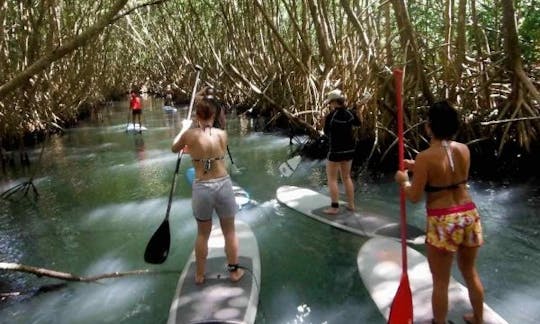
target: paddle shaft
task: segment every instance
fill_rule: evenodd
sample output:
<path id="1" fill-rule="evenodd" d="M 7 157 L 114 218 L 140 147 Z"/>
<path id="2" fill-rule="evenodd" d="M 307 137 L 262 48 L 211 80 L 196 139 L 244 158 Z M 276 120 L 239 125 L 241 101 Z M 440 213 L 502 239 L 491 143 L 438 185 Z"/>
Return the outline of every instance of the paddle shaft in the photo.
<path id="1" fill-rule="evenodd" d="M 402 265 L 402 276 L 395 296 L 391 306 L 388 321 L 389 324 L 411 324 L 413 321 L 413 310 L 412 295 L 409 282 L 407 268 L 406 221 L 406 200 L 404 188 L 400 185 L 400 223 L 401 231 Z M 395 82 L 396 99 L 397 111 L 398 141 L 398 150 L 399 170 L 404 171 L 404 152 L 403 129 L 403 115 L 402 92 L 403 72 L 400 68 L 393 71 Z"/>
<path id="2" fill-rule="evenodd" d="M 233 164 L 234 166 L 234 162 L 232 156 L 230 152 L 229 146 L 227 144 L 226 148 L 232 165 Z"/>
<path id="3" fill-rule="evenodd" d="M 396 95 L 398 136 L 398 150 L 399 170 L 403 171 L 405 170 L 404 161 L 404 135 L 403 114 L 402 91 L 403 71 L 399 69 L 395 69 L 394 71 Z M 406 236 L 406 198 L 404 188 L 400 185 L 400 212 L 401 228 L 402 250 L 402 263 L 403 271 L 406 272 L 407 270 Z"/>
<path id="4" fill-rule="evenodd" d="M 173 173 L 172 185 L 170 190 L 168 203 L 166 213 L 165 220 L 168 220 L 171 208 L 172 202 L 172 198 L 173 198 L 176 186 L 176 180 L 180 165 L 182 157 L 185 151 L 181 150 L 178 155 L 178 159 L 177 160 L 174 175 Z"/>
<path id="5" fill-rule="evenodd" d="M 187 118 L 185 119 L 190 119 L 193 106 L 195 98 L 196 92 L 197 87 L 199 82 L 199 78 L 201 69 L 201 67 L 197 65 L 195 67 L 197 71 L 195 83 L 193 89 L 189 107 L 188 112 Z"/>
<path id="6" fill-rule="evenodd" d="M 173 177 L 171 189 L 169 195 L 169 199 L 167 208 L 166 213 L 165 220 L 168 220 L 169 215 L 172 203 L 172 199 L 175 191 L 176 185 L 176 178 L 179 171 L 180 164 L 184 153 L 183 148 L 179 153 Z M 187 120 L 191 119 L 191 115 L 195 97 L 200 75 L 201 67 L 196 64 L 195 68 L 197 72 L 192 94 L 188 111 Z"/>

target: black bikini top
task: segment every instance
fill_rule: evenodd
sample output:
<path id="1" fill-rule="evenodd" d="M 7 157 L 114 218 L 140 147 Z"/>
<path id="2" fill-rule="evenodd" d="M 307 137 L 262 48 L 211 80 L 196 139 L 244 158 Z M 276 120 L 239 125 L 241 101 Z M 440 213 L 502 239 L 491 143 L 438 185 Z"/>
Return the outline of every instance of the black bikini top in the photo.
<path id="1" fill-rule="evenodd" d="M 427 184 L 425 185 L 424 190 L 425 192 L 429 192 L 429 193 L 442 191 L 447 190 L 451 190 L 459 188 L 460 185 L 463 184 L 467 183 L 468 179 L 464 179 L 464 180 L 445 186 L 434 186 Z M 446 141 L 442 141 L 441 143 L 446 152 L 452 172 L 454 172 L 455 167 L 449 143 Z"/>
<path id="2" fill-rule="evenodd" d="M 424 190 L 426 192 L 432 193 L 433 192 L 437 192 L 445 190 L 451 190 L 459 188 L 459 185 L 467 183 L 468 180 L 466 179 L 450 185 L 444 186 L 432 186 L 428 184 L 425 185 Z"/>
<path id="3" fill-rule="evenodd" d="M 219 156 L 221 157 L 217 157 L 205 159 L 192 159 L 193 162 L 203 162 L 204 164 L 204 173 L 208 172 L 212 167 L 212 163 L 213 161 L 222 160 L 226 157 L 222 156 Z"/>
<path id="4" fill-rule="evenodd" d="M 207 173 L 212 167 L 212 163 L 213 161 L 222 160 L 226 157 L 224 155 L 222 156 L 210 158 L 192 159 L 193 162 L 203 162 L 204 166 L 204 173 Z M 208 128 L 210 129 L 210 136 L 211 134 L 212 126 L 204 126 L 200 128 L 203 130 L 203 133 L 205 129 Z"/>

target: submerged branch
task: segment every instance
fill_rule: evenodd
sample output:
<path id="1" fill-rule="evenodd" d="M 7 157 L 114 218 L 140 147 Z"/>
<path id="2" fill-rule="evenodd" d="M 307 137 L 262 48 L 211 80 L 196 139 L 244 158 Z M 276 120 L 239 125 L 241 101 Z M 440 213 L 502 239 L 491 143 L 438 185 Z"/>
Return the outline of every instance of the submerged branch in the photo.
<path id="1" fill-rule="evenodd" d="M 167 270 L 158 270 L 142 269 L 123 272 L 116 272 L 84 277 L 85 276 L 78 276 L 71 273 L 57 271 L 49 269 L 30 266 L 22 264 L 5 262 L 0 262 L 0 270 L 4 270 L 11 271 L 28 273 L 33 274 L 39 277 L 45 276 L 48 277 L 67 281 L 78 282 L 92 282 L 104 279 L 121 277 L 135 275 L 157 274 L 164 273 L 179 273 L 179 271 Z"/>

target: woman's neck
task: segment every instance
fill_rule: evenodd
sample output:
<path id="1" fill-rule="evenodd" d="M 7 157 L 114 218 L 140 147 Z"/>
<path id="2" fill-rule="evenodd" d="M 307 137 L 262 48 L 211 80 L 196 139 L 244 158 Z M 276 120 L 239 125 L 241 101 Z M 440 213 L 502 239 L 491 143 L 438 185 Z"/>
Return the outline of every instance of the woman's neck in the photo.
<path id="1" fill-rule="evenodd" d="M 203 121 L 199 120 L 198 123 L 200 128 L 204 129 L 207 128 L 212 128 L 213 126 L 214 121 L 212 120 L 207 120 Z"/>
<path id="2" fill-rule="evenodd" d="M 449 140 L 440 139 L 432 137 L 430 141 L 430 146 L 433 147 L 441 147 L 449 145 Z"/>

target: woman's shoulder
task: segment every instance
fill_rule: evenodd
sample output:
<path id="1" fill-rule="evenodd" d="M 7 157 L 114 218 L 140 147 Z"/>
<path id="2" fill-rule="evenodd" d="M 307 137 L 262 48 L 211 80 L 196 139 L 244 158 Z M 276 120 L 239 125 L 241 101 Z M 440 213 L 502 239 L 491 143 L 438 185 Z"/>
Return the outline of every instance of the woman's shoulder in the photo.
<path id="1" fill-rule="evenodd" d="M 218 134 L 218 135 L 222 136 L 227 134 L 226 131 L 220 128 L 213 127 L 212 129 L 212 133 Z"/>
<path id="2" fill-rule="evenodd" d="M 465 153 L 469 152 L 469 149 L 467 144 L 455 141 L 453 141 L 450 143 L 450 147 L 453 149 L 456 149 L 461 152 L 465 152 Z"/>

